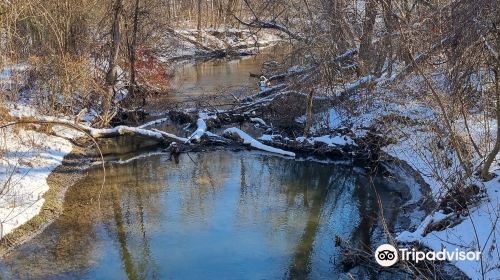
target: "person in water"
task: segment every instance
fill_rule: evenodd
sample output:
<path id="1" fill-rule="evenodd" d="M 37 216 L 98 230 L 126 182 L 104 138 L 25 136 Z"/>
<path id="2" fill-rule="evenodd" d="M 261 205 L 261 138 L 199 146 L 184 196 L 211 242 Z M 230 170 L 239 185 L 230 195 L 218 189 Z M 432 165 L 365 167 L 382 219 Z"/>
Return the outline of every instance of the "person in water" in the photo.
<path id="1" fill-rule="evenodd" d="M 270 82 L 265 76 L 261 76 L 259 82 L 259 90 L 262 91 L 263 91 L 269 88 L 270 86 L 271 88 L 271 84 Z"/>

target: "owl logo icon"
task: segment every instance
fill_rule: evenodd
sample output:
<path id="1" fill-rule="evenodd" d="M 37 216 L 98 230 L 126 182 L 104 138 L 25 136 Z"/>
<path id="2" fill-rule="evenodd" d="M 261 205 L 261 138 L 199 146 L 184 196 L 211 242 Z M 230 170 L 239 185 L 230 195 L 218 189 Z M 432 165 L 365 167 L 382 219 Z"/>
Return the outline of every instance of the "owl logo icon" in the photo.
<path id="1" fill-rule="evenodd" d="M 384 267 L 389 267 L 395 264 L 398 260 L 398 253 L 397 249 L 393 246 L 389 244 L 384 244 L 379 246 L 376 250 L 374 255 L 375 257 L 376 262 L 380 265 Z"/>

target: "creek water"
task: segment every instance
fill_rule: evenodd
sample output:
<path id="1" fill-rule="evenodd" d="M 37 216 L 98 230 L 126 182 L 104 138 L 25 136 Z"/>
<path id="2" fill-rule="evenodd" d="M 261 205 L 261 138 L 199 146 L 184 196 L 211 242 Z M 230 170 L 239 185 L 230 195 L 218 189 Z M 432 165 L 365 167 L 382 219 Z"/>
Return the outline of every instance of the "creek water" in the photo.
<path id="1" fill-rule="evenodd" d="M 335 279 L 344 275 L 339 249 L 335 247 L 335 236 L 339 236 L 357 247 L 370 246 L 371 242 L 383 235 L 378 218 L 382 212 L 391 226 L 397 215 L 402 198 L 385 185 L 386 178 L 368 176 L 361 168 L 343 163 L 324 164 L 310 161 L 298 161 L 255 152 L 215 151 L 181 155 L 178 162 L 170 160 L 166 153 L 137 159 L 124 164 L 108 164 L 106 183 L 101 190 L 102 170 L 97 167 L 88 171 L 88 176 L 71 188 L 66 195 L 64 212 L 57 220 L 36 237 L 18 248 L 3 260 L 0 266 L 4 278 L 27 279 L 283 279 Z M 377 202 L 375 190 L 382 199 L 382 210 Z"/>
<path id="2" fill-rule="evenodd" d="M 188 101 L 199 106 L 196 102 L 201 98 L 219 98 L 230 97 L 227 101 L 234 102 L 233 96 L 241 97 L 258 91 L 258 78 L 251 77 L 250 73 L 259 74 L 264 70 L 269 69 L 265 65 L 265 61 L 283 61 L 286 56 L 286 51 L 289 47 L 283 43 L 278 45 L 265 48 L 255 55 L 244 56 L 232 59 L 227 58 L 196 61 L 186 61 L 175 65 L 170 82 L 170 89 L 166 92 L 156 97 L 159 101 L 148 105 L 155 110 L 163 104 L 174 105 L 182 103 L 184 106 Z M 230 91 L 232 95 L 227 94 Z"/>
<path id="3" fill-rule="evenodd" d="M 288 159 L 263 153 L 244 151 L 217 151 L 181 154 L 178 161 L 171 160 L 168 154 L 158 150 L 152 155 L 106 164 L 106 183 L 101 187 L 103 172 L 99 167 L 90 168 L 86 177 L 69 189 L 65 197 L 63 214 L 39 235 L 17 248 L 0 260 L 1 276 L 6 279 L 284 279 L 347 279 L 346 268 L 341 263 L 341 254 L 335 243 L 336 235 L 349 242 L 355 247 L 368 249 L 385 238 L 379 218 L 383 215 L 390 229 L 398 222 L 398 210 L 408 197 L 400 183 L 379 175 L 370 176 L 364 169 L 349 162 L 325 163 Z M 239 86 L 250 88 L 255 81 L 249 78 L 249 72 L 258 72 L 265 57 L 260 56 L 232 61 L 212 61 L 189 65 L 179 70 L 176 98 L 213 92 L 220 86 Z M 355 269 L 350 271 L 357 278 L 374 276 L 367 269 Z"/>

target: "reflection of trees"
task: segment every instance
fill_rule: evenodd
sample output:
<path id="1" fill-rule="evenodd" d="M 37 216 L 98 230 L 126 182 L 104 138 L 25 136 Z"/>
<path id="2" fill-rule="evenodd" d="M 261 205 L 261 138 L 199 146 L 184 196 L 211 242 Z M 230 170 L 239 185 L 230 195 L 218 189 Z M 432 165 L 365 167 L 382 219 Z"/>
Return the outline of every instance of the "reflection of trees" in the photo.
<path id="1" fill-rule="evenodd" d="M 213 203 L 217 193 L 221 191 L 225 184 L 226 179 L 232 172 L 233 165 L 232 162 L 236 160 L 228 153 L 217 152 L 208 154 L 203 153 L 191 154 L 183 156 L 182 161 L 182 173 L 186 175 L 180 180 L 175 181 L 180 192 L 180 196 L 183 218 L 187 219 L 194 216 L 201 217 L 205 220 L 212 215 L 215 210 L 215 204 Z M 175 180 L 169 179 L 173 183 Z"/>
<path id="2" fill-rule="evenodd" d="M 316 178 L 312 187 L 313 191 L 311 197 L 312 203 L 309 208 L 307 220 L 304 231 L 297 244 L 288 272 L 289 279 L 298 279 L 305 278 L 310 272 L 312 263 L 311 260 L 314 247 L 314 242 L 321 224 L 321 214 L 324 208 L 326 202 L 333 203 L 333 207 L 341 202 L 336 201 L 340 197 L 339 193 L 347 191 L 351 183 L 352 170 L 347 169 L 339 166 L 333 166 L 333 171 L 330 167 L 326 170 L 319 169 L 315 175 L 312 170 L 305 174 L 300 175 L 307 175 L 299 178 L 307 178 L 312 175 Z M 327 200 L 328 197 L 333 197 L 333 200 Z M 317 168 L 312 169 L 317 171 Z M 329 192 L 335 192 L 332 194 Z"/>
<path id="3" fill-rule="evenodd" d="M 107 256 L 107 252 L 102 252 L 98 242 L 104 239 L 98 234 L 101 220 L 110 238 L 116 242 L 126 275 L 130 279 L 158 278 L 158 268 L 150 251 L 149 234 L 158 227 L 162 212 L 159 195 L 165 186 L 163 180 L 165 169 L 159 157 L 151 157 L 146 160 L 136 161 L 127 165 L 111 165 L 107 167 L 107 176 L 106 185 L 101 189 L 102 171 L 98 168 L 91 170 L 86 178 L 67 191 L 63 214 L 40 235 L 32 241 L 21 247 L 5 260 L 12 265 L 13 277 L 18 278 L 51 278 L 57 275 L 68 274 L 81 275 L 99 259 Z M 101 191 L 100 210 L 98 199 Z"/>
<path id="4" fill-rule="evenodd" d="M 143 279 L 158 278 L 158 267 L 151 253 L 149 232 L 154 230 L 158 225 L 161 213 L 161 203 L 159 199 L 159 194 L 163 189 L 163 185 L 154 182 L 155 177 L 162 174 L 162 168 L 159 160 L 151 160 L 147 161 L 134 161 L 131 165 L 119 166 L 109 171 L 108 175 L 115 179 L 108 183 L 110 200 L 103 211 L 104 213 L 113 212 L 107 216 L 106 223 L 109 234 L 112 239 L 116 239 L 119 249 L 121 260 L 128 279 Z M 120 180 L 117 178 L 125 178 Z"/>
<path id="5" fill-rule="evenodd" d="M 111 193 L 112 199 L 113 211 L 114 215 L 114 219 L 116 223 L 116 234 L 119 244 L 120 249 L 120 253 L 123 264 L 128 279 L 138 279 L 134 266 L 133 261 L 128 248 L 127 239 L 124 222 L 123 221 L 123 216 L 121 206 L 121 202 L 119 196 L 118 191 Z"/>
<path id="6" fill-rule="evenodd" d="M 34 268 L 18 274 L 32 278 L 63 274 L 69 272 L 81 275 L 98 260 L 106 256 L 102 248 L 108 248 L 111 240 L 119 259 L 109 261 L 120 264 L 127 279 L 157 279 L 165 269 L 154 261 L 161 256 L 155 256 L 154 239 L 158 237 L 157 231 L 162 230 L 161 236 L 172 234 L 174 238 L 190 231 L 204 223 L 210 223 L 222 216 L 231 224 L 227 230 L 241 231 L 256 230 L 259 238 L 263 234 L 267 252 L 278 254 L 278 258 L 290 256 L 287 265 L 287 276 L 294 279 L 307 278 L 317 271 L 311 267 L 316 261 L 317 244 L 333 244 L 333 236 L 325 236 L 325 228 L 329 229 L 327 223 L 338 222 L 344 233 L 349 234 L 354 244 L 368 244 L 376 223 L 378 208 L 368 185 L 363 176 L 354 175 L 352 169 L 339 165 L 327 165 L 311 162 L 299 162 L 276 157 L 222 152 L 188 154 L 181 155 L 179 164 L 170 164 L 165 157 L 157 156 L 135 161 L 125 165 L 113 165 L 107 167 L 107 183 L 102 190 L 100 208 L 96 200 L 100 191 L 101 170 L 96 169 L 77 187 L 71 188 L 67 195 L 64 214 L 46 232 L 14 254 L 15 266 L 24 270 L 28 267 Z M 176 228 L 165 228 L 166 224 L 174 224 Z M 354 221 L 361 212 L 360 222 Z"/>
<path id="7" fill-rule="evenodd" d="M 370 186 L 370 181 L 365 177 L 358 177 L 355 187 L 354 195 L 359 203 L 359 207 L 361 215 L 361 221 L 354 232 L 353 236 L 351 238 L 350 243 L 355 247 L 365 249 L 370 249 L 370 238 L 377 222 L 377 215 L 378 209 L 377 205 L 374 200 L 374 195 L 372 186 Z"/>
<path id="8" fill-rule="evenodd" d="M 384 177 L 371 174 L 366 176 L 358 176 L 357 181 L 356 190 L 354 194 L 359 202 L 359 208 L 364 215 L 361 216 L 361 222 L 355 232 L 360 234 L 353 236 L 351 240 L 352 244 L 360 248 L 366 249 L 370 249 L 370 245 L 374 234 L 378 234 L 380 238 L 384 237 L 382 221 L 380 215 L 383 214 L 389 230 L 392 229 L 397 218 L 398 212 L 397 205 L 401 205 L 399 201 L 396 201 L 399 196 L 391 192 L 383 186 L 388 182 Z M 380 198 L 380 205 L 377 201 L 377 198 Z M 377 192 L 378 196 L 374 193 Z"/>
<path id="9" fill-rule="evenodd" d="M 240 160 L 240 197 L 238 209 L 238 220 L 241 225 L 258 221 L 267 221 L 266 227 L 269 231 L 269 238 L 268 242 L 271 246 L 279 234 L 285 234 L 286 243 L 293 246 L 293 252 L 288 269 L 288 277 L 294 279 L 306 277 L 310 272 L 315 239 L 322 224 L 322 214 L 325 209 L 325 203 L 329 204 L 328 208 L 334 208 L 345 202 L 339 199 L 352 196 L 353 169 L 338 165 L 324 165 L 313 162 L 298 162 L 272 157 L 259 157 L 259 160 Z M 283 227 L 288 229 L 283 231 Z"/>

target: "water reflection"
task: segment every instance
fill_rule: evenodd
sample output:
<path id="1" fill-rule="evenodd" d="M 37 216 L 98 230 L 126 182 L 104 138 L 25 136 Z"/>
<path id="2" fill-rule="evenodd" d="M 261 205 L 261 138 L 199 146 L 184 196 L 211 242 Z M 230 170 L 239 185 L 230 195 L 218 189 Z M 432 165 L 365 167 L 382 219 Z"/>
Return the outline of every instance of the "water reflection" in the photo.
<path id="1" fill-rule="evenodd" d="M 177 164 L 169 160 L 168 155 L 161 155 L 140 159 L 124 165 L 109 165 L 107 169 L 107 184 L 101 189 L 100 183 L 102 171 L 97 168 L 67 193 L 64 214 L 40 235 L 8 256 L 1 264 L 3 275 L 8 278 L 39 279 L 95 278 L 118 279 L 302 279 L 334 279 L 344 275 L 339 263 L 339 253 L 334 245 L 334 236 L 338 235 L 358 246 L 369 246 L 375 232 L 380 232 L 377 221 L 379 210 L 373 194 L 373 189 L 362 172 L 352 166 L 301 162 L 255 153 L 210 152 L 194 154 L 182 154 Z M 394 194 L 386 191 L 382 184 L 375 184 L 379 194 L 386 199 L 384 209 L 388 215 L 399 202 Z M 97 201 L 100 192 L 100 208 Z"/>
<path id="2" fill-rule="evenodd" d="M 170 92 L 164 96 L 164 102 L 157 102 L 160 104 L 183 102 L 202 96 L 216 96 L 223 92 L 229 91 L 237 95 L 242 94 L 255 93 L 258 89 L 258 79 L 250 77 L 250 73 L 262 73 L 262 68 L 265 61 L 272 60 L 283 61 L 286 56 L 287 44 L 279 44 L 279 45 L 262 49 L 256 55 L 241 57 L 229 60 L 225 59 L 216 59 L 205 61 L 190 62 L 176 65 L 170 85 Z"/>

